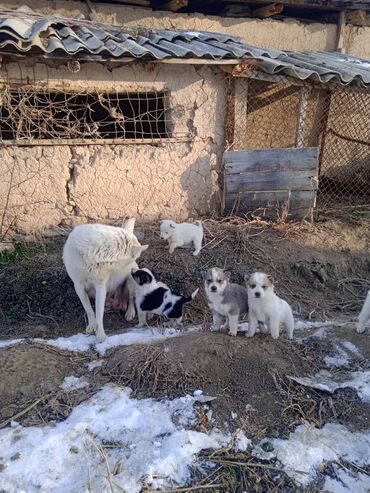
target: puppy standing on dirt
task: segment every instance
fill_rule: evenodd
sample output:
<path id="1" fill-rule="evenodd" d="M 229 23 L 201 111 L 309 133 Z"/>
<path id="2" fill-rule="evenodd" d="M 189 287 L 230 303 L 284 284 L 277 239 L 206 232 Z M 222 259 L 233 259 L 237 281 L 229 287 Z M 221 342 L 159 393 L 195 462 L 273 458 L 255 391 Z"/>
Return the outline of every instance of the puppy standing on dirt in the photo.
<path id="1" fill-rule="evenodd" d="M 370 290 L 369 290 L 363 306 L 358 318 L 357 331 L 359 333 L 363 333 L 365 330 L 367 322 L 370 320 Z"/>
<path id="2" fill-rule="evenodd" d="M 202 223 L 198 220 L 196 224 L 186 223 L 177 224 L 176 222 L 169 220 L 162 220 L 160 223 L 160 234 L 161 238 L 169 241 L 169 252 L 171 255 L 176 247 L 185 247 L 193 244 L 195 249 L 192 255 L 196 256 L 200 253 L 203 237 L 203 230 Z"/>
<path id="3" fill-rule="evenodd" d="M 132 277 L 135 282 L 135 301 L 139 320 L 138 327 L 143 327 L 146 323 L 147 314 L 152 314 L 163 315 L 176 325 L 181 323 L 184 305 L 192 301 L 198 292 L 199 288 L 193 292 L 190 296 L 185 296 L 172 292 L 166 284 L 156 281 L 155 277 L 151 271 L 146 269 L 132 269 Z"/>
<path id="4" fill-rule="evenodd" d="M 273 340 L 279 338 L 280 324 L 285 324 L 289 339 L 293 339 L 294 321 L 293 314 L 290 305 L 275 294 L 274 289 L 273 277 L 261 272 L 256 272 L 249 276 L 245 276 L 248 292 L 249 314 L 249 329 L 247 333 L 247 337 L 252 337 L 255 333 L 259 322 L 268 323 Z"/>
<path id="5" fill-rule="evenodd" d="M 226 325 L 229 329 L 229 335 L 236 336 L 237 332 L 239 317 L 248 312 L 248 299 L 246 287 L 229 282 L 230 277 L 230 273 L 219 268 L 212 268 L 203 274 L 206 295 L 210 309 L 211 307 L 213 318 L 213 330 L 220 330 L 221 326 L 221 317 L 226 317 Z"/>

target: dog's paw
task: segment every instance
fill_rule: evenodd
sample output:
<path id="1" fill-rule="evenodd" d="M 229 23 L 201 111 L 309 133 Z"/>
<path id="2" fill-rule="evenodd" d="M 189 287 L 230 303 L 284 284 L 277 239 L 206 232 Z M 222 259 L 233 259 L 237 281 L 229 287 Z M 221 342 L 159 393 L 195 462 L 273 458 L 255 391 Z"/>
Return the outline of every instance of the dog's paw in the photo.
<path id="1" fill-rule="evenodd" d="M 126 321 L 130 321 L 134 319 L 135 317 L 135 308 L 133 307 L 129 307 L 126 312 L 125 317 Z"/>
<path id="2" fill-rule="evenodd" d="M 234 337 L 238 336 L 237 335 L 237 331 L 233 331 L 229 330 L 228 335 Z"/>
<path id="3" fill-rule="evenodd" d="M 248 330 L 245 335 L 247 338 L 250 338 L 254 336 L 254 333 L 249 332 Z"/>
<path id="4" fill-rule="evenodd" d="M 220 326 L 216 326 L 213 325 L 209 328 L 211 329 L 209 330 L 213 332 L 220 331 L 221 327 Z"/>
<path id="5" fill-rule="evenodd" d="M 96 328 L 96 324 L 92 325 L 89 324 L 86 328 L 86 333 L 90 335 L 95 333 Z"/>
<path id="6" fill-rule="evenodd" d="M 194 256 L 198 256 L 200 252 L 199 251 L 195 251 L 191 254 Z"/>
<path id="7" fill-rule="evenodd" d="M 99 344 L 104 342 L 107 338 L 107 336 L 104 331 L 103 333 L 100 333 L 96 335 L 97 342 L 99 343 Z"/>

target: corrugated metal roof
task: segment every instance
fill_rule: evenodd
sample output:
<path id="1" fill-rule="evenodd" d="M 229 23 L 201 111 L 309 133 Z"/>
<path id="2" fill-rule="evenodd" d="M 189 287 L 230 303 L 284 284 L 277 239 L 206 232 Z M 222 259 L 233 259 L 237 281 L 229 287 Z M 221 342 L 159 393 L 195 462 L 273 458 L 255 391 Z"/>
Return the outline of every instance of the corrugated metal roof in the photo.
<path id="1" fill-rule="evenodd" d="M 92 59 L 100 61 L 130 57 L 134 58 L 164 60 L 170 58 L 197 58 L 207 60 L 238 60 L 255 59 L 261 62 L 257 69 L 270 74 L 277 74 L 320 83 L 337 83 L 362 87 L 370 87 L 370 61 L 335 53 L 292 52 L 260 48 L 242 43 L 239 38 L 218 33 L 171 30 L 155 30 L 140 27 L 136 28 L 107 25 L 85 20 L 40 15 L 27 8 L 21 8 L 16 10 L 0 9 L 0 53 L 20 52 L 31 55 L 41 55 L 47 58 L 61 58 Z"/>

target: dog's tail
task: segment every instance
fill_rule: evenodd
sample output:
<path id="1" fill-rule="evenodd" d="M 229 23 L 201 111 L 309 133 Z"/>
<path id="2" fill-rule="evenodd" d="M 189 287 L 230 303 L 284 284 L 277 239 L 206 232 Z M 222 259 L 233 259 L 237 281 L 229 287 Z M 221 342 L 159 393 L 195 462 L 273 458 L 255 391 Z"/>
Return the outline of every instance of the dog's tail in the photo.
<path id="1" fill-rule="evenodd" d="M 199 292 L 199 288 L 197 288 L 190 296 L 186 297 L 184 303 L 188 303 L 192 301 L 198 293 Z"/>

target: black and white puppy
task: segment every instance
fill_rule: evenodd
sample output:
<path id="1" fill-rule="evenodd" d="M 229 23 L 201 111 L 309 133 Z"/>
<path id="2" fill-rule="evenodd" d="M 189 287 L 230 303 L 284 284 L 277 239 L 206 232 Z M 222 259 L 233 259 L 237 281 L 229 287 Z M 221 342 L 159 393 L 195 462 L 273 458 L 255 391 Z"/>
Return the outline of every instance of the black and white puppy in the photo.
<path id="1" fill-rule="evenodd" d="M 144 269 L 132 270 L 132 277 L 136 283 L 135 288 L 135 302 L 139 321 L 137 327 L 142 327 L 146 324 L 147 314 L 155 314 L 164 316 L 176 325 L 181 323 L 184 304 L 191 302 L 198 293 L 199 288 L 194 291 L 190 296 L 184 296 L 174 292 L 165 284 L 156 280 L 152 272 L 148 269 Z"/>

